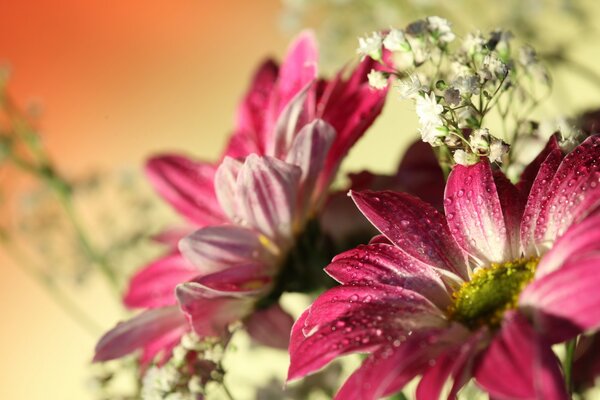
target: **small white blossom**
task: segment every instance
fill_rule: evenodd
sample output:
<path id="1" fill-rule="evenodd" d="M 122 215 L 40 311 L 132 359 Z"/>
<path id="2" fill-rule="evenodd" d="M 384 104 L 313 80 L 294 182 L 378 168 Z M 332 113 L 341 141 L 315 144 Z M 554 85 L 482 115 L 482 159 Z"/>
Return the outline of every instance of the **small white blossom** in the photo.
<path id="1" fill-rule="evenodd" d="M 471 75 L 465 76 L 460 76 L 455 79 L 452 84 L 455 88 L 459 90 L 462 95 L 470 95 L 474 94 L 478 91 L 479 87 L 479 80 L 477 76 Z"/>
<path id="2" fill-rule="evenodd" d="M 160 368 L 154 367 L 149 368 L 144 377 L 142 383 L 142 388 L 141 392 L 143 400 L 160 400 L 164 399 L 166 394 L 172 391 L 176 386 L 180 376 L 178 371 L 174 368 L 166 364 L 165 366 Z"/>
<path id="3" fill-rule="evenodd" d="M 387 88 L 388 82 L 386 75 L 380 71 L 374 70 L 373 68 L 368 75 L 368 81 L 370 86 L 374 88 L 379 90 Z"/>
<path id="4" fill-rule="evenodd" d="M 444 109 L 442 105 L 438 103 L 436 97 L 434 93 L 430 93 L 429 95 L 425 94 L 417 97 L 416 104 L 416 112 L 419 118 L 421 125 L 431 125 L 436 127 L 442 125 L 442 120 L 440 116 Z"/>
<path id="5" fill-rule="evenodd" d="M 403 32 L 398 29 L 391 29 L 383 41 L 383 46 L 388 50 L 393 52 L 396 51 L 406 51 L 410 50 L 410 46 L 405 37 Z"/>
<path id="6" fill-rule="evenodd" d="M 444 93 L 444 100 L 445 100 L 447 104 L 454 105 L 458 105 L 460 102 L 460 92 L 458 89 L 452 88 L 448 88 Z"/>
<path id="7" fill-rule="evenodd" d="M 410 74 L 408 78 L 400 81 L 397 87 L 399 91 L 401 99 L 410 99 L 416 97 L 419 93 L 422 88 L 422 84 L 419 78 L 416 74 Z"/>
<path id="8" fill-rule="evenodd" d="M 451 42 L 455 39 L 455 35 L 452 31 L 449 21 L 443 18 L 435 16 L 431 16 L 426 18 L 427 26 L 429 31 L 435 34 L 438 40 L 443 43 L 447 43 Z"/>
<path id="9" fill-rule="evenodd" d="M 447 130 L 441 125 L 434 125 L 429 123 L 423 125 L 419 128 L 419 132 L 423 142 L 429 143 L 433 146 L 438 146 L 443 143 L 442 139 L 447 135 Z"/>
<path id="10" fill-rule="evenodd" d="M 359 47 L 356 52 L 363 58 L 367 56 L 371 57 L 375 60 L 380 60 L 382 55 L 382 46 L 383 38 L 379 32 L 373 32 L 370 36 L 362 37 L 358 39 L 359 43 Z"/>
<path id="11" fill-rule="evenodd" d="M 467 54 L 471 55 L 479 53 L 483 50 L 483 46 L 484 46 L 486 42 L 480 31 L 478 31 L 473 33 L 469 33 L 465 38 L 462 43 L 462 48 Z"/>
<path id="12" fill-rule="evenodd" d="M 489 74 L 487 74 L 487 71 L 499 77 L 506 75 L 508 71 L 508 67 L 499 57 L 497 53 L 490 53 L 484 57 L 483 64 L 483 68 L 482 72 L 487 76 L 484 77 L 489 78 Z"/>
<path id="13" fill-rule="evenodd" d="M 457 164 L 465 166 L 469 166 L 474 164 L 478 162 L 478 160 L 479 160 L 477 155 L 471 153 L 467 153 L 466 151 L 459 149 L 454 152 L 453 156 L 454 160 Z"/>
<path id="14" fill-rule="evenodd" d="M 488 128 L 477 129 L 473 130 L 469 139 L 469 142 L 472 149 L 479 154 L 487 154 L 490 148 L 490 134 Z"/>
<path id="15" fill-rule="evenodd" d="M 501 162 L 504 155 L 507 154 L 509 149 L 507 144 L 500 140 L 497 139 L 493 141 L 489 147 L 489 158 L 491 162 Z"/>

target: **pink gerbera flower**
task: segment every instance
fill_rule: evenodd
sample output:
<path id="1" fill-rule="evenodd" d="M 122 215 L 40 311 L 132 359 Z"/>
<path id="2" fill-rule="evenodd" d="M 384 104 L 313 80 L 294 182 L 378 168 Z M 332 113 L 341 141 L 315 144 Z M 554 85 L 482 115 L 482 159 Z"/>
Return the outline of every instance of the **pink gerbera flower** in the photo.
<path id="1" fill-rule="evenodd" d="M 417 399 L 439 399 L 446 381 L 452 381 L 449 398 L 453 398 L 471 377 L 495 399 L 568 399 L 558 360 L 549 347 L 600 327 L 600 216 L 593 213 L 600 207 L 600 136 L 589 138 L 564 158 L 554 137 L 544 151 L 526 170 L 519 185 L 514 186 L 499 172 L 494 172 L 486 159 L 470 167 L 457 165 L 448 178 L 444 201 L 445 215 L 412 195 L 390 192 L 351 192 L 352 197 L 360 210 L 382 234 L 370 243 L 337 256 L 325 271 L 343 285 L 327 290 L 294 324 L 290 346 L 291 362 L 288 379 L 296 379 L 319 369 L 338 356 L 353 352 L 365 352 L 370 354 L 338 392 L 337 399 L 374 399 L 397 392 L 417 375 L 422 375 L 417 391 Z"/>
<path id="2" fill-rule="evenodd" d="M 159 193 L 189 221 L 191 228 L 168 230 L 157 238 L 172 247 L 170 253 L 146 266 L 132 278 L 123 302 L 129 307 L 145 309 L 143 313 L 108 332 L 100 341 L 96 349 L 95 360 L 102 361 L 120 357 L 136 349 L 143 349 L 142 364 L 148 363 L 160 353 L 166 358 L 190 327 L 173 294 L 178 284 L 194 279 L 204 286 L 201 296 L 211 304 L 194 315 L 196 332 L 212 336 L 221 334 L 225 325 L 251 306 L 245 298 L 263 290 L 275 270 L 267 272 L 257 267 L 256 263 L 280 264 L 282 254 L 273 254 L 274 249 L 283 252 L 291 246 L 293 239 L 304 225 L 306 217 L 322 205 L 329 185 L 343 157 L 381 112 L 387 92 L 370 89 L 366 77 L 375 63 L 367 58 L 345 79 L 343 71 L 330 81 L 317 80 L 317 49 L 312 33 L 303 33 L 292 45 L 281 67 L 269 60 L 260 67 L 238 110 L 235 130 L 221 165 L 194 161 L 179 155 L 162 155 L 149 160 L 147 170 L 151 181 Z M 274 329 L 286 337 L 293 321 L 276 306 L 261 313 L 270 324 L 262 323 L 250 331 L 258 336 L 266 329 Z M 186 261 L 176 246 L 180 239 L 195 229 L 203 227 L 207 229 L 193 235 L 183 246 L 193 262 Z M 282 343 L 280 335 L 266 335 L 271 345 L 287 348 L 287 339 Z M 244 264 L 244 268 L 225 270 Z M 185 300 L 184 308 L 192 307 Z"/>

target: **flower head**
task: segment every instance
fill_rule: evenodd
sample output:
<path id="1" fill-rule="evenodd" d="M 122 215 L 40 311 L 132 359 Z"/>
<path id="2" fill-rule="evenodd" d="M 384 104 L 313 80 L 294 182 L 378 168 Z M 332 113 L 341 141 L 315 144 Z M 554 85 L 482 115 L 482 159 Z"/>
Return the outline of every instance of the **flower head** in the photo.
<path id="1" fill-rule="evenodd" d="M 596 212 L 600 206 L 600 136 L 588 139 L 565 157 L 553 137 L 545 149 L 525 171 L 519 184 L 514 186 L 485 159 L 471 166 L 456 165 L 448 178 L 444 200 L 445 216 L 413 196 L 392 192 L 355 192 L 351 194 L 359 209 L 382 234 L 368 244 L 338 255 L 325 270 L 342 285 L 322 294 L 294 325 L 290 346 L 291 360 L 288 379 L 295 379 L 319 369 L 337 356 L 354 352 L 364 352 L 370 354 L 338 392 L 336 399 L 374 399 L 395 393 L 416 376 L 422 375 L 416 398 L 439 398 L 447 380 L 451 381 L 451 399 L 471 377 L 494 398 L 529 399 L 534 398 L 567 399 L 567 393 L 557 359 L 550 346 L 570 339 L 581 333 L 600 327 L 599 258 L 600 219 Z"/>
<path id="2" fill-rule="evenodd" d="M 375 60 L 380 60 L 382 56 L 383 36 L 378 32 L 372 32 L 370 36 L 361 37 L 358 39 L 359 45 L 357 52 L 363 59 L 366 57 L 370 57 Z"/>

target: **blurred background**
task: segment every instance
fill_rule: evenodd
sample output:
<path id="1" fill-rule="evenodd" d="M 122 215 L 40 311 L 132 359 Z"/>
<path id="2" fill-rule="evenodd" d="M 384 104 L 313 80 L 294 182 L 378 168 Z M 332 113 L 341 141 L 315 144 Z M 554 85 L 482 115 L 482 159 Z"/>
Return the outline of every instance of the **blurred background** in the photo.
<path id="1" fill-rule="evenodd" d="M 109 264 L 120 288 L 134 270 L 159 252 L 145 240 L 177 217 L 155 197 L 143 178 L 143 161 L 155 152 L 180 151 L 201 159 L 216 160 L 233 125 L 234 110 L 257 64 L 267 56 L 282 57 L 290 38 L 304 27 L 316 27 L 321 44 L 322 70 L 325 75 L 354 59 L 356 37 L 374 29 L 405 25 L 409 21 L 432 14 L 450 18 L 458 33 L 509 26 L 517 36 L 536 45 L 554 73 L 554 92 L 540 112 L 542 118 L 574 115 L 600 105 L 599 28 L 593 21 L 600 17 L 600 7 L 595 1 L 533 0 L 507 2 L 411 0 L 399 1 L 301 0 L 218 1 L 192 0 L 154 1 L 80 0 L 4 0 L 0 28 L 0 79 L 5 82 L 4 109 L 0 124 L 4 138 L 14 130 L 22 133 L 19 154 L 53 167 L 50 175 L 39 176 L 0 158 L 0 271 L 0 314 L 3 318 L 0 345 L 0 399 L 94 399 L 90 361 L 98 335 L 126 316 L 114 291 L 90 264 Z M 407 144 L 416 138 L 416 118 L 409 102 L 401 102 L 392 91 L 384 113 L 342 166 L 343 173 L 361 169 L 391 172 Z M 61 192 L 49 185 L 57 174 L 71 185 L 66 208 L 56 204 Z M 85 242 L 93 246 L 92 252 L 76 250 Z M 71 226 L 71 211 L 77 215 L 77 226 Z M 280 356 L 281 368 L 285 368 L 285 356 Z M 78 228 L 86 233 L 83 242 Z"/>

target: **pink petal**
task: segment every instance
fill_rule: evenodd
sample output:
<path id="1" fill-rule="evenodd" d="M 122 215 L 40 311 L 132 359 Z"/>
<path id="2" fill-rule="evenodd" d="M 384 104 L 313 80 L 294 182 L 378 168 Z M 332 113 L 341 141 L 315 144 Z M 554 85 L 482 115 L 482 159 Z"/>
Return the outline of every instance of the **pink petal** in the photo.
<path id="1" fill-rule="evenodd" d="M 600 253 L 600 215 L 595 215 L 587 218 L 582 222 L 573 225 L 567 230 L 563 236 L 559 238 L 553 246 L 542 258 L 536 270 L 536 278 L 539 278 L 558 269 L 566 262 L 573 263 L 575 260 L 593 256 Z"/>
<path id="2" fill-rule="evenodd" d="M 327 154 L 335 136 L 335 132 L 331 126 L 325 122 L 318 119 L 303 127 L 297 135 L 285 160 L 288 163 L 298 166 L 301 170 L 299 194 L 299 206 L 303 207 L 302 215 L 307 211 L 307 207 L 319 200 L 318 195 L 314 187 L 318 177 L 322 170 Z"/>
<path id="3" fill-rule="evenodd" d="M 386 191 L 380 192 L 355 192 L 351 191 L 351 195 L 357 206 L 373 225 L 401 250 L 415 259 L 433 267 L 452 272 L 464 279 L 468 276 L 464 257 L 462 252 L 453 239 L 448 229 L 445 217 L 431 206 L 412 196 L 406 194 Z"/>
<path id="4" fill-rule="evenodd" d="M 172 248 L 177 248 L 178 243 L 181 239 L 195 230 L 194 228 L 190 227 L 170 227 L 150 237 L 152 240 L 158 243 L 163 244 Z"/>
<path id="5" fill-rule="evenodd" d="M 226 156 L 216 170 L 214 182 L 214 188 L 219 204 L 224 212 L 230 220 L 234 220 L 238 216 L 240 212 L 237 206 L 236 200 L 237 192 L 237 183 L 239 172 L 244 164 L 240 161 Z"/>
<path id="6" fill-rule="evenodd" d="M 552 342 L 568 340 L 577 334 L 600 327 L 600 276 L 598 272 L 600 267 L 600 258 L 598 254 L 593 257 L 566 263 L 563 267 L 536 280 L 523 290 L 520 297 L 519 303 L 521 307 L 531 312 L 537 328 L 545 333 Z"/>
<path id="7" fill-rule="evenodd" d="M 520 255 L 521 248 L 520 245 L 520 225 L 526 202 L 526 199 L 520 190 L 507 179 L 503 173 L 498 171 L 494 175 L 494 180 L 502 210 L 506 231 L 507 244 L 510 250 L 510 254 L 516 259 Z"/>
<path id="8" fill-rule="evenodd" d="M 198 270 L 183 258 L 180 253 L 176 252 L 165 256 L 154 261 L 143 268 L 131 278 L 128 289 L 124 297 L 124 303 L 127 307 L 136 308 L 152 308 L 176 305 L 175 288 L 178 284 L 188 281 L 198 274 Z"/>
<path id="9" fill-rule="evenodd" d="M 163 155 L 151 158 L 147 163 L 146 170 L 148 176 L 158 193 L 177 210 L 197 226 L 201 226 L 220 223 L 224 221 L 224 216 L 217 201 L 213 187 L 213 181 L 216 168 L 211 164 L 196 162 L 179 155 Z"/>
<path id="10" fill-rule="evenodd" d="M 557 399 L 568 399 L 557 359 L 550 347 L 533 329 L 524 317 L 515 312 L 507 312 L 501 329 L 492 342 L 475 369 L 475 376 L 478 383 L 495 398 L 502 399 Z"/>
<path id="11" fill-rule="evenodd" d="M 245 322 L 246 329 L 250 336 L 257 342 L 263 345 L 276 348 L 287 350 L 289 343 L 290 334 L 294 321 L 293 317 L 283 310 L 277 303 L 268 308 L 255 311 Z"/>
<path id="12" fill-rule="evenodd" d="M 558 159 L 562 159 L 562 150 L 560 149 L 556 135 L 552 135 L 544 148 L 528 166 L 524 170 L 517 185 L 518 189 L 526 196 L 528 196 L 536 178 L 542 166 L 548 157 L 552 155 L 551 159 L 557 157 Z"/>
<path id="13" fill-rule="evenodd" d="M 265 154 L 266 148 L 266 144 L 264 134 L 265 128 L 266 112 L 275 84 L 278 74 L 278 65 L 272 60 L 267 60 L 260 65 L 253 78 L 250 87 L 247 92 L 238 108 L 237 113 L 235 134 L 231 138 L 225 154 L 234 158 L 243 158 L 252 153 L 256 153 L 260 155 Z"/>
<path id="14" fill-rule="evenodd" d="M 292 233 L 297 190 L 301 172 L 298 167 L 270 157 L 259 157 L 253 154 L 247 158 L 239 173 L 237 181 L 237 198 L 241 219 L 275 241 L 289 240 Z"/>
<path id="15" fill-rule="evenodd" d="M 375 282 L 390 285 L 399 286 L 421 294 L 442 309 L 448 307 L 451 301 L 450 296 L 440 276 L 433 267 L 422 263 L 409 256 L 391 244 L 370 244 L 347 251 L 335 257 L 332 262 L 325 269 L 328 274 L 339 282 L 345 285 L 368 284 Z M 461 280 L 457 276 L 455 280 Z"/>
<path id="16" fill-rule="evenodd" d="M 335 400 L 341 400 L 352 399 L 373 400 L 390 395 L 400 390 L 411 380 L 430 366 L 430 362 L 468 338 L 468 331 L 456 324 L 448 328 L 414 332 L 403 341 L 397 345 L 386 346 L 369 356 L 363 363 L 360 368 L 351 375 L 337 394 Z"/>
<path id="17" fill-rule="evenodd" d="M 317 116 L 331 124 L 337 133 L 336 139 L 329 153 L 320 183 L 321 191 L 325 188 L 336 172 L 341 161 L 352 147 L 362 136 L 382 111 L 387 93 L 387 90 L 376 90 L 369 86 L 367 75 L 378 64 L 369 58 L 365 58 L 352 73 L 348 80 L 344 80 L 342 76 L 345 71 L 340 71 L 334 79 L 327 83 L 319 100 Z"/>
<path id="18" fill-rule="evenodd" d="M 411 291 L 393 287 L 340 286 L 329 290 L 320 296 L 296 323 L 292 330 L 290 349 L 291 362 L 288 373 L 288 380 L 299 378 L 320 369 L 336 357 L 353 352 L 370 351 L 384 343 L 392 341 L 412 330 L 445 324 L 443 313 L 423 297 Z"/>
<path id="19" fill-rule="evenodd" d="M 484 160 L 471 166 L 456 165 L 451 172 L 446 186 L 444 203 L 446 215 L 451 232 L 458 243 L 464 250 L 481 263 L 500 262 L 514 258 L 507 237 L 507 230 L 501 205 L 489 162 Z"/>
<path id="20" fill-rule="evenodd" d="M 204 275 L 226 269 L 243 264 L 252 264 L 266 262 L 272 258 L 261 243 L 258 232 L 235 225 L 223 225 L 202 228 L 181 240 L 179 246 L 181 252 L 188 261 L 197 268 L 197 273 Z"/>
<path id="21" fill-rule="evenodd" d="M 536 221 L 534 233 L 534 241 L 538 248 L 545 249 L 566 231 L 570 225 L 582 219 L 600 206 L 600 149 L 600 136 L 591 136 L 564 158 L 551 182 L 546 182 L 549 188 L 545 197 L 540 200 L 539 207 L 540 211 Z"/>
<path id="22" fill-rule="evenodd" d="M 120 323 L 102 337 L 96 346 L 94 360 L 95 362 L 102 361 L 106 361 L 122 357 L 136 350 L 149 346 L 158 341 L 163 341 L 164 337 L 171 334 L 174 330 L 183 332 L 187 328 L 187 323 L 183 314 L 175 307 L 164 307 L 143 312 L 135 317 L 125 322 Z"/>

